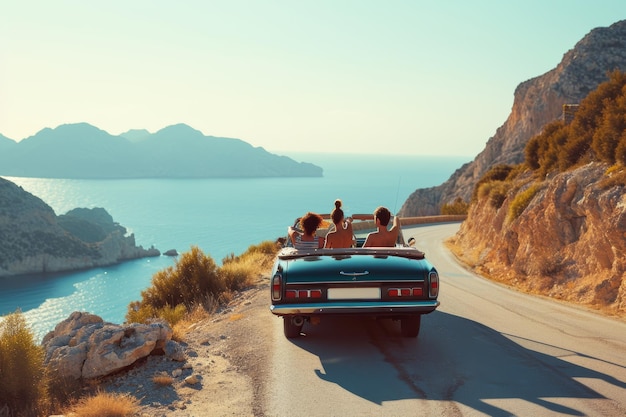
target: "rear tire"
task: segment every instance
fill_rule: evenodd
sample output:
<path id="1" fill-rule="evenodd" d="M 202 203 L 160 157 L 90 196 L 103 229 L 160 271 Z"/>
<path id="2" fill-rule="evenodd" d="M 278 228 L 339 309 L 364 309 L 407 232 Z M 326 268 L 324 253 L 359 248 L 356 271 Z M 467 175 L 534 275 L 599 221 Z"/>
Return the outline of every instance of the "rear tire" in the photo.
<path id="1" fill-rule="evenodd" d="M 416 338 L 419 333 L 421 325 L 421 315 L 414 316 L 406 317 L 401 318 L 401 333 L 403 337 L 409 337 Z"/>
<path id="2" fill-rule="evenodd" d="M 296 338 L 300 336 L 300 333 L 303 326 L 302 324 L 296 326 L 293 322 L 293 317 L 287 316 L 283 316 L 284 334 L 286 338 Z"/>

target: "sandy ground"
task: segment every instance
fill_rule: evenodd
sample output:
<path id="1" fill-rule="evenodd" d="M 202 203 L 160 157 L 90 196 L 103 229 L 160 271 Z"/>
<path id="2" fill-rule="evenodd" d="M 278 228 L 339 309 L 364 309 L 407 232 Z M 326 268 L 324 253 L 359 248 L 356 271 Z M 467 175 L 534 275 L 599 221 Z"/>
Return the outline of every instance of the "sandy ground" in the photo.
<path id="1" fill-rule="evenodd" d="M 160 356 L 153 356 L 124 373 L 109 378 L 99 387 L 107 392 L 127 393 L 139 399 L 142 405 L 138 416 L 150 417 L 171 416 L 177 417 L 204 416 L 263 416 L 264 392 L 264 383 L 272 338 L 271 326 L 276 317 L 270 313 L 268 282 L 266 277 L 252 288 L 241 293 L 222 312 L 192 326 L 183 343 L 187 357 L 187 362 L 176 362 Z M 175 375 L 173 384 L 160 386 L 153 382 L 153 377 L 160 374 Z M 193 376 L 198 382 L 191 384 L 184 380 Z"/>

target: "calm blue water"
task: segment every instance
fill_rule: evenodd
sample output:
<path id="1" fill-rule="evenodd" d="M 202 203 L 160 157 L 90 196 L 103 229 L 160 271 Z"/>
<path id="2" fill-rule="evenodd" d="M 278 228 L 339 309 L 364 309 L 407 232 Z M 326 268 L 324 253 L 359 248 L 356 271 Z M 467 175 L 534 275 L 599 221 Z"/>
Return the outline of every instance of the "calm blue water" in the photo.
<path id="1" fill-rule="evenodd" d="M 437 157 L 313 154 L 288 154 L 295 160 L 316 163 L 324 168 L 324 178 L 219 179 L 170 180 L 165 179 L 119 180 L 72 180 L 5 177 L 46 202 L 60 215 L 76 207 L 104 207 L 114 219 L 135 235 L 137 244 L 147 247 L 153 245 L 163 252 L 171 248 L 183 253 L 195 244 L 218 263 L 229 254 L 241 254 L 251 245 L 286 235 L 287 226 L 306 211 L 331 212 L 335 198 L 342 198 L 346 215 L 357 213 L 372 213 L 377 206 L 384 205 L 395 213 L 415 189 L 439 185 L 470 158 L 463 157 Z M 114 323 L 123 323 L 129 302 L 141 299 L 140 292 L 149 286 L 153 273 L 174 264 L 174 259 L 162 256 L 126 262 L 120 265 L 72 273 L 0 279 L 0 316 L 21 309 L 37 336 L 41 337 L 74 311 L 88 311 Z"/>

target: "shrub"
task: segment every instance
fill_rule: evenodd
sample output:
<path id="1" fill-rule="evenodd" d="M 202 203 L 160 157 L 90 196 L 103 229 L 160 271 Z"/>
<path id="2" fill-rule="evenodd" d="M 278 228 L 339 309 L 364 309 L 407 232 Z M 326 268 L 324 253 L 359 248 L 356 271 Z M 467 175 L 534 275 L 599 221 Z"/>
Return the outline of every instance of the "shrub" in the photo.
<path id="1" fill-rule="evenodd" d="M 244 262 L 230 262 L 223 265 L 220 269 L 220 275 L 227 289 L 234 291 L 238 291 L 250 286 L 259 273 L 259 266 L 253 262 L 251 258 L 249 258 Z"/>
<path id="2" fill-rule="evenodd" d="M 563 172 L 575 166 L 588 161 L 598 161 L 612 164 L 616 162 L 626 162 L 626 151 L 622 143 L 626 137 L 626 82 L 626 74 L 618 71 L 608 74 L 609 81 L 601 84 L 586 97 L 582 100 L 571 124 L 567 125 L 561 120 L 555 121 L 546 125 L 541 133 L 530 139 L 525 149 L 525 161 L 528 167 L 536 171 L 539 176 L 544 176 L 553 171 Z"/>
<path id="3" fill-rule="evenodd" d="M 463 215 L 468 214 L 469 204 L 464 201 L 461 197 L 457 197 L 453 203 L 443 205 L 441 211 L 441 215 Z"/>
<path id="4" fill-rule="evenodd" d="M 480 188 L 484 185 L 482 184 L 498 181 L 505 181 L 513 170 L 513 166 L 505 164 L 499 164 L 494 166 L 484 174 L 482 178 L 478 181 L 473 192 L 472 201 L 481 196 L 479 195 Z M 482 196 L 483 198 L 485 194 L 484 193 Z M 483 192 L 486 190 L 482 190 Z"/>
<path id="5" fill-rule="evenodd" d="M 253 245 L 249 246 L 247 250 L 243 254 L 236 256 L 231 253 L 228 257 L 223 258 L 222 263 L 223 265 L 234 262 L 243 261 L 248 257 L 257 256 L 257 259 L 268 259 L 271 261 L 281 247 L 275 242 L 271 241 L 264 241 L 257 245 Z M 264 256 L 262 257 L 258 257 L 259 254 Z"/>
<path id="6" fill-rule="evenodd" d="M 542 187 L 538 184 L 533 184 L 525 190 L 518 193 L 510 204 L 508 214 L 508 221 L 512 221 L 519 217 L 529 204 L 537 193 Z"/>
<path id="7" fill-rule="evenodd" d="M 483 182 L 479 188 L 478 194 L 477 198 L 481 199 L 488 198 L 490 205 L 497 210 L 501 207 L 505 200 L 510 187 L 510 183 L 503 181 L 492 181 L 488 182 Z"/>
<path id="8" fill-rule="evenodd" d="M 33 332 L 28 326 L 22 313 L 18 310 L 14 313 L 5 316 L 0 323 L 0 407 L 6 405 L 14 416 L 27 415 L 40 415 L 49 402 L 48 388 L 47 383 L 48 379 L 44 364 L 44 352 L 42 347 L 36 344 Z"/>
<path id="9" fill-rule="evenodd" d="M 190 251 L 182 254 L 174 267 L 169 267 L 156 273 L 152 278 L 151 287 L 141 292 L 143 304 L 147 304 L 157 309 L 167 306 L 175 306 L 179 304 L 185 304 L 189 306 L 199 301 L 208 294 L 218 295 L 225 290 L 224 282 L 219 278 L 217 266 L 212 258 L 206 255 L 197 247 L 193 246 Z"/>
<path id="10" fill-rule="evenodd" d="M 127 394 L 118 394 L 103 392 L 99 392 L 92 396 L 82 398 L 71 408 L 71 412 L 80 417 L 129 417 L 137 414 L 139 407 L 139 401 L 135 398 Z"/>
<path id="11" fill-rule="evenodd" d="M 135 301 L 137 302 L 131 302 L 127 310 L 126 322 L 147 323 L 155 319 L 161 319 L 166 321 L 172 327 L 187 316 L 187 307 L 182 303 L 175 306 L 166 305 L 160 308 L 156 308 L 149 304 Z"/>

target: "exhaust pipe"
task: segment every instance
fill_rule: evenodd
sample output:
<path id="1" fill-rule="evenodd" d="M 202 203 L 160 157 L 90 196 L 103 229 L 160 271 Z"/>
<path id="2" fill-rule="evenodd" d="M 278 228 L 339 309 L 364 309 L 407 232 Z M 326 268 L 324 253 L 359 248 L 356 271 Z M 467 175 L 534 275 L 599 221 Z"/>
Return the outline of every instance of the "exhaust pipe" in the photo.
<path id="1" fill-rule="evenodd" d="M 304 317 L 300 316 L 296 316 L 292 318 L 292 324 L 295 326 L 302 326 L 304 323 Z"/>

